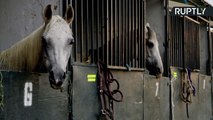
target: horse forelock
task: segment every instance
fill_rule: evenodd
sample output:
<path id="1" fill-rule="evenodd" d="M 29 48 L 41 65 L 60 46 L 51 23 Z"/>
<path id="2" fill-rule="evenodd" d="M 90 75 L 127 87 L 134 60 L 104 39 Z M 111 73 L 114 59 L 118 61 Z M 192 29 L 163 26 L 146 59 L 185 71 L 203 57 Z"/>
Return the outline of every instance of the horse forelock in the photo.
<path id="1" fill-rule="evenodd" d="M 44 34 L 49 32 L 51 30 L 49 29 L 54 29 L 58 30 L 62 29 L 71 30 L 68 24 L 62 17 L 58 15 L 54 15 L 54 17 L 53 15 L 51 19 L 45 26 L 43 34 L 44 32 Z M 64 31 L 59 31 L 62 32 Z M 72 34 L 72 31 L 71 32 Z"/>

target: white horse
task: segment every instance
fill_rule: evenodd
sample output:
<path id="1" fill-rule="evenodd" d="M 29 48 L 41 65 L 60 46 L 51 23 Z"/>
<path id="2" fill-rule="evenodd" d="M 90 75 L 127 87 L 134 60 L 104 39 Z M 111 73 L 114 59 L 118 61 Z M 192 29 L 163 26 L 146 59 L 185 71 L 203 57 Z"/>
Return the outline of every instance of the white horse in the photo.
<path id="1" fill-rule="evenodd" d="M 145 27 L 145 31 L 146 45 L 146 67 L 149 71 L 149 74 L 154 75 L 157 77 L 158 77 L 162 76 L 163 72 L 163 65 L 159 50 L 159 46 L 158 41 L 156 35 L 156 34 L 150 27 L 148 23 L 147 23 Z"/>
<path id="2" fill-rule="evenodd" d="M 74 16 L 73 8 L 70 5 L 67 9 L 66 15 L 65 19 L 57 15 L 52 15 L 51 5 L 48 5 L 45 9 L 43 19 L 44 17 L 45 24 L 40 27 L 28 36 L 17 43 L 10 48 L 5 50 L 0 53 L 0 70 L 11 70 L 20 71 L 39 72 L 43 68 L 49 72 L 49 79 L 50 83 L 53 88 L 57 89 L 61 88 L 61 86 L 65 78 L 66 68 L 69 59 L 71 55 L 72 44 L 74 43 L 74 40 L 70 26 L 72 23 Z"/>

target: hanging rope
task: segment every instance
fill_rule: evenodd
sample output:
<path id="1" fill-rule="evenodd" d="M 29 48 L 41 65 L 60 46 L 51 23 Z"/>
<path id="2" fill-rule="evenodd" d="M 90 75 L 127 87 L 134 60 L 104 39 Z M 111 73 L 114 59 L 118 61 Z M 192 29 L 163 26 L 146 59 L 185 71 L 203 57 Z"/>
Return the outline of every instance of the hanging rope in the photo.
<path id="1" fill-rule="evenodd" d="M 107 69 L 107 65 L 100 61 L 98 63 L 98 86 L 99 94 L 101 105 L 101 115 L 100 120 L 114 120 L 113 109 L 113 101 L 120 102 L 123 100 L 123 95 L 121 91 L 119 89 L 119 82 L 115 79 L 114 79 L 112 74 L 108 68 Z M 115 85 L 117 86 L 112 88 L 115 88 L 113 89 L 111 88 L 112 84 Z"/>
<path id="2" fill-rule="evenodd" d="M 4 97 L 3 84 L 3 76 L 1 72 L 0 73 L 0 107 L 3 112 L 4 102 Z"/>
<path id="3" fill-rule="evenodd" d="M 195 88 L 192 83 L 191 76 L 191 71 L 188 67 L 187 69 L 186 67 L 185 72 L 182 73 L 181 87 L 180 92 L 180 97 L 182 101 L 186 103 L 186 110 L 187 118 L 189 118 L 189 113 L 188 108 L 190 103 L 192 103 L 192 93 L 194 97 L 195 95 Z"/>

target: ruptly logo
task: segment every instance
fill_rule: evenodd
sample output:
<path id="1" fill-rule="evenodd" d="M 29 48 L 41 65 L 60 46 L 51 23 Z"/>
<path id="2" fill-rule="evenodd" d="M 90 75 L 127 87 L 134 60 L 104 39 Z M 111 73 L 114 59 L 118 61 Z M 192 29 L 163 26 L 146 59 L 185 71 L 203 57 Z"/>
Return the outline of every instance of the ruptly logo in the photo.
<path id="1" fill-rule="evenodd" d="M 200 7 L 173 7 L 172 10 L 171 15 L 174 16 L 213 16 L 213 7 L 208 7 L 204 8 Z"/>

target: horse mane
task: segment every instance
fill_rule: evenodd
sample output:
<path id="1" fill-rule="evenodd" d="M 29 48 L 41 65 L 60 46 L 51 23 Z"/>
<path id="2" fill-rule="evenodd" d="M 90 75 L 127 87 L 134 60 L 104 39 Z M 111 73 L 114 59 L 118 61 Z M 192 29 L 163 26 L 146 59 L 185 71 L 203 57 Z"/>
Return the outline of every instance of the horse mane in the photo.
<path id="1" fill-rule="evenodd" d="M 45 26 L 46 25 L 43 25 L 37 29 L 29 35 L 9 48 L 5 50 L 0 53 L 0 70 L 8 70 L 23 71 L 27 71 L 31 72 L 36 71 L 36 70 L 41 59 L 42 49 L 42 45 L 41 36 L 44 30 Z"/>

